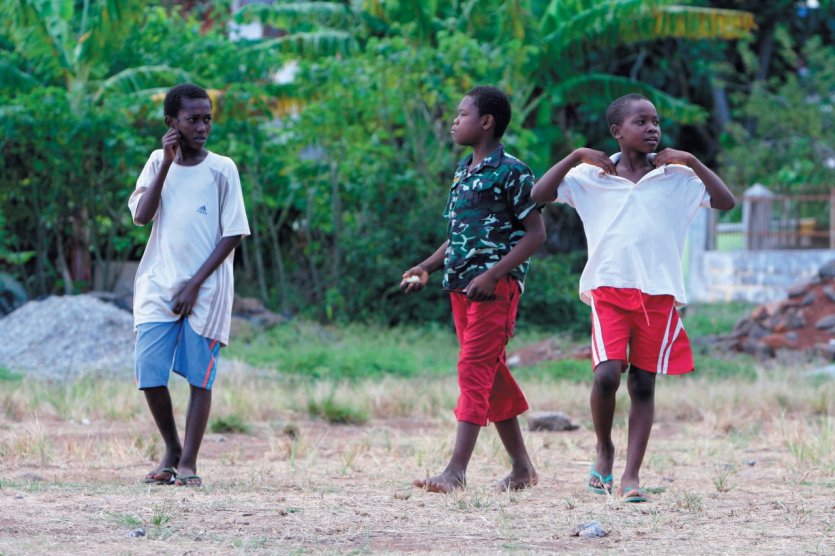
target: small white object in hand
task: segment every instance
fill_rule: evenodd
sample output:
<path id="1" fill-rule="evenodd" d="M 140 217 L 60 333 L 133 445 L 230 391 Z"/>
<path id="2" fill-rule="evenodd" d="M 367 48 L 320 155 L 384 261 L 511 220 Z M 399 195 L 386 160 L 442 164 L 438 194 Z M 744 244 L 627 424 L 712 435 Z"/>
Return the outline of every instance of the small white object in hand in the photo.
<path id="1" fill-rule="evenodd" d="M 420 282 L 420 277 L 417 275 L 413 275 L 406 278 L 406 282 L 412 283 L 416 283 Z"/>

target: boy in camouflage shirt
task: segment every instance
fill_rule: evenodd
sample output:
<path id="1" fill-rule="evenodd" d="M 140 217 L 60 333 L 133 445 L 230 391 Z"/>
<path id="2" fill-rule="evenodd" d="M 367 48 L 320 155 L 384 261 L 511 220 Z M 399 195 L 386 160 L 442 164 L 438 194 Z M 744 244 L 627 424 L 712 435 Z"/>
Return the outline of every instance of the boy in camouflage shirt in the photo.
<path id="1" fill-rule="evenodd" d="M 428 258 L 403 274 L 401 289 L 407 293 L 419 291 L 427 284 L 430 273 L 444 268 L 443 287 L 449 290 L 460 349 L 458 368 L 460 394 L 455 413 L 458 425 L 454 451 L 445 471 L 433 477 L 414 481 L 415 486 L 434 492 L 447 493 L 466 486 L 466 471 L 481 427 L 493 421 L 512 462 L 512 471 L 497 485 L 500 490 L 527 488 L 539 480 L 525 448 L 518 418 L 529 406 L 506 364 L 505 345 L 513 334 L 517 307 L 531 255 L 546 240 L 541 208 L 529 197 L 535 179 L 527 166 L 505 152 L 500 140 L 510 120 L 511 110 L 507 96 L 496 87 L 476 87 L 467 93 L 459 104 L 451 132 L 456 143 L 472 147 L 473 151 L 457 168 L 444 215 L 449 220 L 448 239 Z"/>

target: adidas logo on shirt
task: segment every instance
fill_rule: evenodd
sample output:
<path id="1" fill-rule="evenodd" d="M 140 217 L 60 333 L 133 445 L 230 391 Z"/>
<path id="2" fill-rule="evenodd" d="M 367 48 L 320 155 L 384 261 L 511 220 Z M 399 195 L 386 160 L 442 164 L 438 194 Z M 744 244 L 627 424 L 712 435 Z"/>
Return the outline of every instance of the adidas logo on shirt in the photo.
<path id="1" fill-rule="evenodd" d="M 201 206 L 197 209 L 197 211 L 198 213 L 206 215 L 207 214 L 207 210 L 205 205 Z"/>

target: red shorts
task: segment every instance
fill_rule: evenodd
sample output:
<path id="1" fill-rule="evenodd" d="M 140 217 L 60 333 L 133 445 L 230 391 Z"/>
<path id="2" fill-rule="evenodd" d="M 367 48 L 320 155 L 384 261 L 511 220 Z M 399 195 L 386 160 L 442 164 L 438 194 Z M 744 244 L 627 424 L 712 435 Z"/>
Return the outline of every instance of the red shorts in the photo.
<path id="1" fill-rule="evenodd" d="M 670 295 L 649 295 L 637 289 L 602 287 L 591 291 L 592 327 L 592 360 L 595 368 L 602 362 L 610 360 L 620 360 L 624 362 L 624 371 L 627 362 L 643 370 L 663 374 L 681 374 L 693 371 L 694 365 L 690 343 L 675 306 L 675 298 Z"/>
<path id="2" fill-rule="evenodd" d="M 516 279 L 506 276 L 498 282 L 495 292 L 496 298 L 490 301 L 470 301 L 463 293 L 451 292 L 452 311 L 460 347 L 458 374 L 460 393 L 455 412 L 457 420 L 486 426 L 489 421 L 500 422 L 517 416 L 529 409 L 526 400 L 506 364 L 506 344 L 514 332 L 516 312 L 521 291 Z"/>

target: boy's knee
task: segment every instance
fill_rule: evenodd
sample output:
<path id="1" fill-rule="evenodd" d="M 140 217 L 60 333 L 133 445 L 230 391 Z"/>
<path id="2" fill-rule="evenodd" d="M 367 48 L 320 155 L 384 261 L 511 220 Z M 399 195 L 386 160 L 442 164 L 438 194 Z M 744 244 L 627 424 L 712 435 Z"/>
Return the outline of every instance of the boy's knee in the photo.
<path id="1" fill-rule="evenodd" d="M 621 365 L 619 361 L 607 361 L 600 364 L 595 368 L 594 377 L 594 381 L 595 385 L 601 394 L 607 395 L 616 392 L 620 384 Z"/>
<path id="2" fill-rule="evenodd" d="M 655 374 L 639 369 L 633 366 L 630 370 L 628 385 L 630 396 L 633 400 L 645 401 L 652 400 L 654 396 L 655 378 Z"/>

